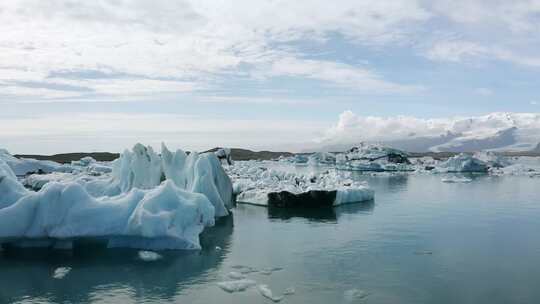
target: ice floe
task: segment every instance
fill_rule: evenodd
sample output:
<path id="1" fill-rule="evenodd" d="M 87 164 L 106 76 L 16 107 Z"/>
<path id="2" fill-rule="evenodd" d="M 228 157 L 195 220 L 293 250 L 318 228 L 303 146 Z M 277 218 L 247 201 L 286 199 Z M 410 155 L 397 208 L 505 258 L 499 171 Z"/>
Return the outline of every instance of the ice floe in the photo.
<path id="1" fill-rule="evenodd" d="M 159 254 L 155 252 L 151 251 L 139 251 L 138 254 L 138 258 L 143 261 L 148 262 L 156 261 L 162 259 L 163 257 Z"/>
<path id="2" fill-rule="evenodd" d="M 472 179 L 465 177 L 453 176 L 449 176 L 441 179 L 442 182 L 447 183 L 468 183 L 472 182 Z"/>
<path id="3" fill-rule="evenodd" d="M 266 298 L 269 299 L 274 302 L 280 302 L 285 297 L 281 296 L 275 296 L 269 286 L 265 284 L 262 284 L 257 286 L 257 288 L 261 295 Z"/>
<path id="4" fill-rule="evenodd" d="M 71 267 L 58 267 L 60 268 L 56 268 L 54 272 L 52 277 L 55 279 L 62 279 L 67 276 L 72 269 Z"/>
<path id="5" fill-rule="evenodd" d="M 217 283 L 218 286 L 223 290 L 230 293 L 244 291 L 251 287 L 256 286 L 256 281 L 248 279 L 241 279 L 239 280 L 225 281 Z"/>

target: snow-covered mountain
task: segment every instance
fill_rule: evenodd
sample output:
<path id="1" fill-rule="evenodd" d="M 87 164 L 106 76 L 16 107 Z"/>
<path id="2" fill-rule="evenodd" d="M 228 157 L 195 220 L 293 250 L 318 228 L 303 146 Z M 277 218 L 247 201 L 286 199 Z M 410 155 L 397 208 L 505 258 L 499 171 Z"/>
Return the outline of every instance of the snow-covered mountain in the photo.
<path id="1" fill-rule="evenodd" d="M 539 148 L 540 138 L 540 113 L 492 113 L 485 116 L 426 119 L 402 116 L 385 118 L 357 115 L 349 111 L 340 114 L 338 123 L 326 131 L 324 135 L 319 141 L 318 150 L 329 151 L 339 151 L 349 148 L 360 141 L 381 143 L 396 148 L 413 152 L 469 152 L 483 150 L 514 151 L 528 151 Z"/>

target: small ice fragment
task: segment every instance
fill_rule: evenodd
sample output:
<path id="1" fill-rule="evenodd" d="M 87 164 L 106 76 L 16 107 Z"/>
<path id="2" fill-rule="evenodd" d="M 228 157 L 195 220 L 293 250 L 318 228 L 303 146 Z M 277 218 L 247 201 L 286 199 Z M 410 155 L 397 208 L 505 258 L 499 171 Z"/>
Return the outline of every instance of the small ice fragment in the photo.
<path id="1" fill-rule="evenodd" d="M 215 248 L 216 251 L 220 251 L 223 249 L 221 247 L 217 246 Z"/>
<path id="2" fill-rule="evenodd" d="M 360 300 L 365 298 L 369 296 L 369 293 L 365 292 L 367 291 L 356 289 L 351 289 L 344 292 L 344 297 L 347 302 L 352 302 L 356 300 Z"/>
<path id="3" fill-rule="evenodd" d="M 285 295 L 291 295 L 295 294 L 295 288 L 291 287 L 287 288 L 286 288 L 283 293 Z"/>
<path id="4" fill-rule="evenodd" d="M 149 251 L 139 251 L 138 254 L 139 258 L 144 261 L 146 262 L 155 261 L 161 259 L 162 257 L 161 255 L 155 252 Z"/>
<path id="5" fill-rule="evenodd" d="M 280 271 L 284 269 L 281 267 L 273 267 L 275 268 L 271 268 L 271 269 L 273 272 L 278 271 Z"/>
<path id="6" fill-rule="evenodd" d="M 274 302 L 279 302 L 284 298 L 283 296 L 275 297 L 272 292 L 270 288 L 266 285 L 263 284 L 258 286 L 258 289 L 262 296 L 271 300 Z"/>
<path id="7" fill-rule="evenodd" d="M 70 267 L 59 267 L 54 271 L 53 278 L 56 279 L 62 279 L 70 272 L 72 268 Z"/>
<path id="8" fill-rule="evenodd" d="M 243 274 L 238 272 L 231 272 L 227 275 L 230 279 L 237 280 L 245 279 L 247 277 Z"/>
<path id="9" fill-rule="evenodd" d="M 261 270 L 260 269 L 259 273 L 265 275 L 271 275 L 273 271 L 271 271 L 273 270 L 269 268 L 265 268 Z"/>
<path id="10" fill-rule="evenodd" d="M 472 182 L 472 179 L 464 177 L 445 177 L 447 178 L 442 178 L 441 181 L 445 183 L 467 183 Z"/>
<path id="11" fill-rule="evenodd" d="M 247 274 L 255 272 L 257 272 L 257 270 L 253 268 L 249 267 L 242 269 L 239 271 L 243 274 Z"/>
<path id="12" fill-rule="evenodd" d="M 228 281 L 220 282 L 217 285 L 222 289 L 225 291 L 230 293 L 244 291 L 250 287 L 255 286 L 256 282 L 252 280 L 246 279 L 241 280 Z"/>
<path id="13" fill-rule="evenodd" d="M 422 250 L 420 251 L 415 251 L 415 254 L 420 255 L 430 255 L 434 253 L 431 251 L 426 250 Z"/>

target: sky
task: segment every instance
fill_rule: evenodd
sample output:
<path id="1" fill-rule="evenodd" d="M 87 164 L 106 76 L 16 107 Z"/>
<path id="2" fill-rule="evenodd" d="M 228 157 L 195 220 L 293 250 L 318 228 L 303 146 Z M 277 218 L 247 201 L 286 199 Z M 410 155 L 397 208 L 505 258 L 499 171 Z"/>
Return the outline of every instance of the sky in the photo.
<path id="1" fill-rule="evenodd" d="M 14 153 L 50 153 L 84 151 L 121 151 L 137 142 L 157 146 L 163 141 L 173 148 L 203 150 L 217 146 L 299 151 L 328 137 L 349 116 L 415 121 L 419 119 L 478 116 L 496 112 L 538 113 L 540 109 L 540 0 L 517 1 L 479 0 L 371 0 L 298 1 L 256 0 L 214 1 L 206 0 L 106 0 L 84 1 L 52 0 L 9 0 L 0 3 L 0 146 Z"/>

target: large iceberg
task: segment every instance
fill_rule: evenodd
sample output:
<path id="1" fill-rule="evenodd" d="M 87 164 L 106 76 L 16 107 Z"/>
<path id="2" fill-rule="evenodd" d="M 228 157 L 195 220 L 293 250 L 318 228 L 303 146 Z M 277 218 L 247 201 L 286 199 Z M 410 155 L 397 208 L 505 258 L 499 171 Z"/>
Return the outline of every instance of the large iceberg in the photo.
<path id="1" fill-rule="evenodd" d="M 179 188 L 191 192 L 204 194 L 208 198 L 215 208 L 215 213 L 217 217 L 228 215 L 228 211 L 232 206 L 232 182 L 224 170 L 219 160 L 214 153 L 201 153 L 193 152 L 188 155 L 180 149 L 171 153 L 163 143 L 161 156 L 154 152 L 151 147 L 146 147 L 140 144 L 136 144 L 132 151 L 127 150 L 122 153 L 119 158 L 113 162 L 112 177 L 105 179 L 97 179 L 85 184 L 85 188 L 94 196 L 113 196 L 130 190 L 134 188 L 145 189 L 150 189 L 155 187 L 165 180 L 170 180 Z"/>
<path id="2" fill-rule="evenodd" d="M 106 238 L 109 247 L 122 246 L 129 246 L 162 249 L 191 249 L 200 248 L 198 237 L 204 227 L 214 225 L 214 208 L 208 199 L 201 194 L 187 192 L 176 187 L 173 182 L 167 181 L 155 188 L 148 190 L 134 188 L 128 192 L 114 197 L 93 197 L 78 183 L 49 183 L 37 192 L 27 190 L 8 172 L 0 172 L 0 239 L 2 243 L 16 242 L 22 239 L 56 239 L 66 241 L 84 237 L 97 238 Z M 53 246 L 55 241 L 51 240 L 48 246 Z"/>
<path id="3" fill-rule="evenodd" d="M 194 151 L 188 155 L 181 150 L 172 153 L 163 145 L 161 155 L 156 154 L 151 148 L 138 144 L 130 151 L 126 151 L 112 163 L 112 172 L 95 176 L 86 171 L 75 170 L 73 174 L 59 173 L 27 176 L 24 181 L 29 188 L 41 189 L 37 192 L 26 189 L 6 162 L 0 159 L 0 243 L 9 243 L 18 246 L 54 246 L 69 247 L 72 241 L 84 238 L 104 240 L 108 247 L 130 247 L 156 249 L 199 249 L 199 235 L 204 228 L 214 225 L 214 218 L 228 215 L 233 202 L 231 181 L 214 153 L 199 154 Z M 90 159 L 83 159 L 72 167 L 89 167 L 96 162 Z"/>

